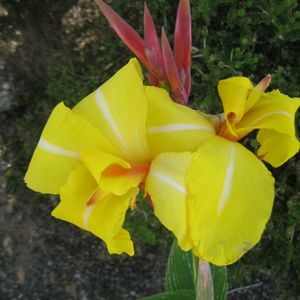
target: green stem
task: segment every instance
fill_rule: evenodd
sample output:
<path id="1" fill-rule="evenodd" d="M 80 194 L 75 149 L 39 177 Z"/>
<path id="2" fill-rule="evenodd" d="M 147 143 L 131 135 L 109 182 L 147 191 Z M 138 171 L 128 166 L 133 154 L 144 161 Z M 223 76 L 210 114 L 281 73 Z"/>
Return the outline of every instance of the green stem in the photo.
<path id="1" fill-rule="evenodd" d="M 214 300 L 214 287 L 212 275 L 210 265 L 209 263 L 201 259 L 199 259 L 198 264 L 198 272 L 196 290 L 196 300 Z"/>

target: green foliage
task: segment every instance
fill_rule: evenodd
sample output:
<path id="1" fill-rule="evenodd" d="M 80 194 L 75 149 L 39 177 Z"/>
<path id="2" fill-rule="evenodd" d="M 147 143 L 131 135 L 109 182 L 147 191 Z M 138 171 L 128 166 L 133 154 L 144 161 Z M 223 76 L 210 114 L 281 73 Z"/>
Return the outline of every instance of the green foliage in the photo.
<path id="1" fill-rule="evenodd" d="M 3 159 L 9 164 L 4 173 L 7 180 L 7 188 L 10 193 L 24 194 L 23 176 L 44 123 L 55 104 L 63 100 L 69 105 L 74 104 L 108 78 L 127 61 L 131 54 L 113 32 L 91 1 L 79 1 L 71 0 L 60 2 L 47 0 L 39 1 L 26 1 L 4 0 L 0 3 L 9 11 L 9 15 L 0 17 L 1 59 L 5 59 L 5 72 L 13 77 L 14 95 L 12 111 L 0 114 L 1 127 L 0 134 L 5 144 Z M 271 89 L 277 88 L 291 96 L 300 96 L 300 66 L 299 54 L 300 36 L 300 3 L 295 0 L 245 0 L 241 1 L 227 0 L 191 0 L 193 23 L 193 60 L 192 71 L 193 79 L 191 105 L 207 112 L 218 113 L 222 111 L 217 92 L 218 80 L 231 76 L 244 75 L 257 82 L 269 72 L 272 76 Z M 263 281 L 262 289 L 267 291 L 267 298 L 292 299 L 300 295 L 300 193 L 299 189 L 300 175 L 299 155 L 280 168 L 271 170 L 276 178 L 276 198 L 272 217 L 259 245 L 242 258 L 239 262 L 228 268 L 228 276 L 231 287 L 238 287 Z M 137 211 L 127 213 L 126 226 L 132 233 L 137 246 L 145 242 L 162 246 L 171 242 L 171 237 L 157 221 L 146 201 L 139 201 Z M 158 26 L 164 26 L 172 39 L 177 1 L 149 0 L 148 5 Z M 142 22 L 143 1 L 128 1 L 112 0 L 114 8 L 140 32 L 142 32 Z M 20 39 L 20 43 L 15 52 L 8 51 L 6 47 L 12 39 Z M 76 5 L 82 8 L 78 16 L 70 12 Z M 300 132 L 299 114 L 296 123 Z M 256 147 L 255 142 L 250 140 L 251 147 Z M 20 31 L 21 35 L 16 38 L 16 31 Z"/>
<path id="2" fill-rule="evenodd" d="M 193 255 L 191 251 L 187 252 L 183 252 L 177 245 L 176 241 L 174 241 L 170 252 L 166 273 L 165 286 L 166 291 L 195 290 L 197 272 L 196 268 L 197 268 L 195 263 L 193 259 Z"/>
<path id="3" fill-rule="evenodd" d="M 227 268 L 225 267 L 221 267 L 213 265 L 211 265 L 211 270 L 213 279 L 214 287 L 214 291 L 215 299 L 218 300 L 223 300 L 227 299 L 228 285 L 227 272 Z"/>
<path id="4" fill-rule="evenodd" d="M 300 78 L 299 71 L 299 60 L 297 59 L 299 47 L 299 29 L 300 19 L 299 5 L 296 0 L 276 1 L 233 1 L 227 0 L 205 1 L 192 1 L 193 21 L 198 25 L 193 27 L 194 50 L 193 69 L 193 93 L 195 102 L 202 108 L 212 112 L 221 109 L 217 94 L 217 84 L 220 79 L 231 76 L 244 75 L 257 82 L 269 73 L 273 76 L 272 88 L 278 88 L 292 96 L 299 95 L 298 83 Z"/>
<path id="5" fill-rule="evenodd" d="M 170 292 L 163 293 L 156 295 L 140 299 L 143 300 L 194 300 L 195 298 L 195 293 L 194 291 L 186 290 L 187 291 L 183 290 L 182 291 Z"/>
<path id="6" fill-rule="evenodd" d="M 170 253 L 166 272 L 165 285 L 165 292 L 179 292 L 183 290 L 196 290 L 197 286 L 198 266 L 199 266 L 198 259 L 193 255 L 191 251 L 185 252 L 180 249 L 176 241 L 174 241 Z M 227 282 L 227 272 L 226 267 L 220 267 L 211 265 L 211 272 L 213 279 L 214 300 L 225 300 L 227 296 L 227 291 L 228 287 Z"/>
<path id="7" fill-rule="evenodd" d="M 160 223 L 155 216 L 151 207 L 147 201 L 140 192 L 137 198 L 137 208 L 132 211 L 128 209 L 125 223 L 125 227 L 130 233 L 133 239 L 137 245 L 142 242 L 151 245 L 155 245 L 163 247 L 168 244 L 169 244 L 171 240 L 171 235 L 167 231 Z"/>

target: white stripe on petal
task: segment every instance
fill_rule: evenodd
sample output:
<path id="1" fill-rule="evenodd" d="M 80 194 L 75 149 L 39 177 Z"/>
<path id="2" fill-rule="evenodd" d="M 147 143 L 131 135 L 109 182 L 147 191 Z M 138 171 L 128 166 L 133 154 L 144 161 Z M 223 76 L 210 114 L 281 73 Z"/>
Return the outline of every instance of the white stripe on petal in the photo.
<path id="1" fill-rule="evenodd" d="M 121 143 L 126 149 L 128 148 L 126 143 L 114 119 L 105 100 L 104 96 L 100 89 L 99 88 L 96 92 L 96 102 L 98 107 L 102 113 L 105 119 L 116 136 Z"/>
<path id="2" fill-rule="evenodd" d="M 86 206 L 86 207 L 83 214 L 83 224 L 86 230 L 88 227 L 88 223 L 91 215 L 96 206 L 95 203 L 94 205 Z"/>
<path id="3" fill-rule="evenodd" d="M 45 139 L 42 138 L 39 140 L 38 147 L 50 153 L 58 155 L 66 156 L 74 158 L 80 158 L 80 154 L 78 152 L 67 150 L 63 148 L 50 143 L 45 140 Z"/>
<path id="4" fill-rule="evenodd" d="M 232 182 L 234 167 L 234 147 L 235 146 L 231 145 L 230 152 L 230 157 L 229 162 L 226 173 L 223 188 L 222 193 L 218 202 L 218 214 L 220 214 L 224 208 L 229 198 L 231 191 L 232 186 Z"/>
<path id="5" fill-rule="evenodd" d="M 178 190 L 178 191 L 184 195 L 186 194 L 186 191 L 185 186 L 184 186 L 180 184 L 176 181 L 164 174 L 154 171 L 150 173 L 152 174 L 151 175 L 163 181 L 167 184 Z"/>
<path id="6" fill-rule="evenodd" d="M 178 123 L 174 123 L 176 124 L 172 124 L 161 126 L 148 127 L 147 131 L 150 135 L 151 134 L 166 132 L 187 131 L 208 131 L 213 132 L 213 129 L 207 126 L 192 124 Z"/>
<path id="7" fill-rule="evenodd" d="M 99 187 L 97 187 L 91 194 L 88 199 L 87 203 L 82 216 L 83 225 L 85 229 L 88 229 L 88 226 L 89 220 L 93 211 L 99 202 L 101 194 L 100 193 Z"/>
<path id="8" fill-rule="evenodd" d="M 289 113 L 285 111 L 273 111 L 275 112 L 270 112 L 265 114 L 254 120 L 248 124 L 246 125 L 248 126 L 252 126 L 258 123 L 265 118 L 270 116 L 273 115 L 283 115 L 288 117 L 293 120 L 294 120 L 293 116 Z"/>

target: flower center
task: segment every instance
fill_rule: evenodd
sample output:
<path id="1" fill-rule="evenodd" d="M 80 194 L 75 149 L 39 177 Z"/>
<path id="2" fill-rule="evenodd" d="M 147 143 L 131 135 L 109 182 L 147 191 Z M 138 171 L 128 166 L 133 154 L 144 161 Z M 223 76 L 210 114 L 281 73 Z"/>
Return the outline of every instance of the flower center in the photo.
<path id="1" fill-rule="evenodd" d="M 134 164 L 128 169 L 116 164 L 114 164 L 110 166 L 101 174 L 106 177 L 111 177 L 130 176 L 139 177 L 143 180 L 144 180 L 148 173 L 150 168 L 150 164 Z"/>
<path id="2" fill-rule="evenodd" d="M 234 126 L 236 122 L 236 117 L 235 113 L 232 112 L 228 114 L 227 118 L 227 122 L 226 121 L 226 120 L 223 121 L 217 130 L 217 135 L 222 137 L 228 140 L 234 141 L 238 141 L 239 139 L 239 137 L 232 134 L 228 128 L 228 124 L 227 123 L 228 122 L 232 129 L 233 130 L 234 130 Z"/>

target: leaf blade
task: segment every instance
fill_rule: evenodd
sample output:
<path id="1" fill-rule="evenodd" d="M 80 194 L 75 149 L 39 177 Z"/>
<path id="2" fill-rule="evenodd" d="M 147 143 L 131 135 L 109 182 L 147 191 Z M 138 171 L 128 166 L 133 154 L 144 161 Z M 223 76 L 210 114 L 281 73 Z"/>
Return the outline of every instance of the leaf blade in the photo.
<path id="1" fill-rule="evenodd" d="M 171 248 L 171 249 L 167 267 L 165 283 L 165 290 L 169 292 L 173 291 L 184 290 L 195 290 L 195 272 L 193 264 L 193 255 L 191 251 L 187 252 L 182 251 L 177 244 L 175 240 Z"/>
<path id="2" fill-rule="evenodd" d="M 147 297 L 140 299 L 141 300 L 194 300 L 195 298 L 195 292 L 190 290 L 181 290 L 183 291 L 169 292 L 163 293 Z"/>
<path id="3" fill-rule="evenodd" d="M 225 266 L 221 267 L 210 264 L 211 268 L 212 276 L 213 277 L 214 289 L 215 300 L 226 300 L 227 298 L 228 287 L 227 276 L 227 269 Z"/>

